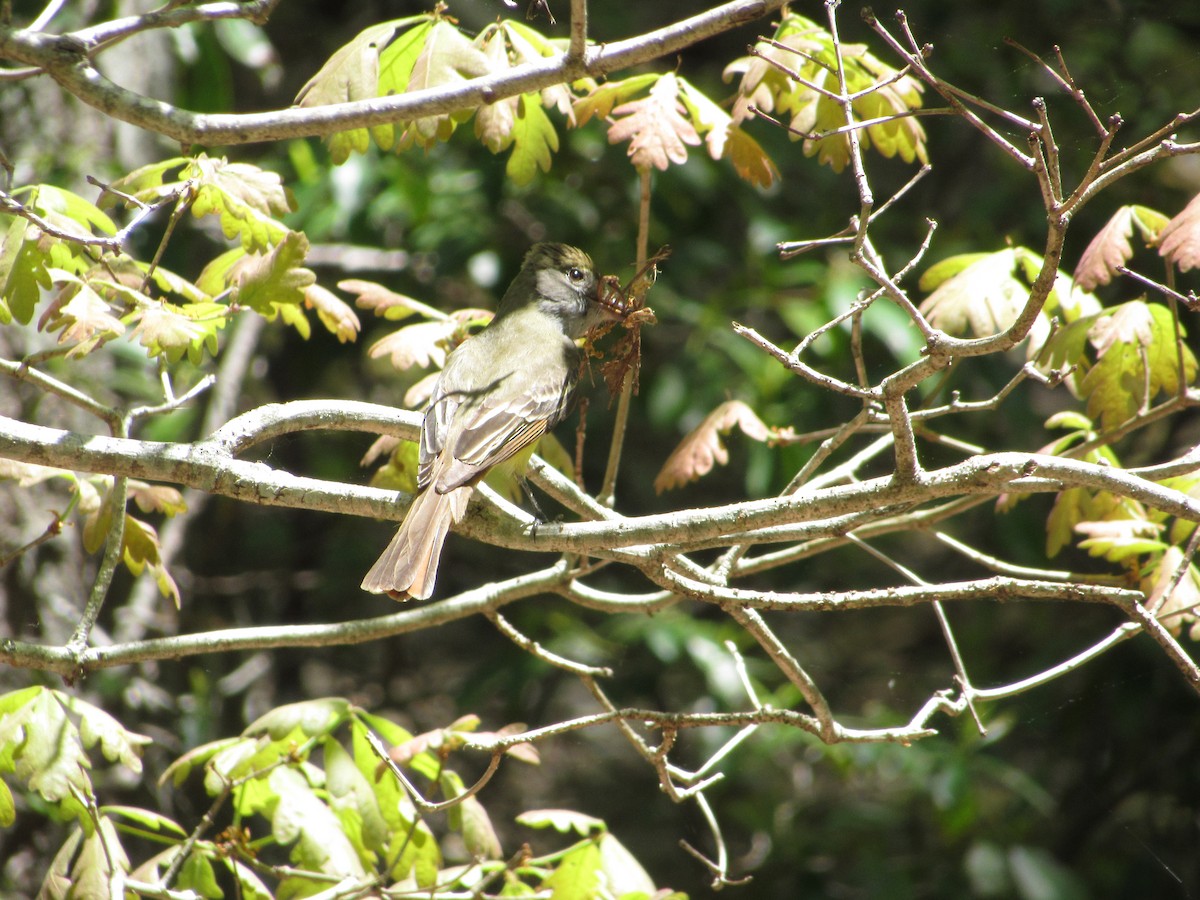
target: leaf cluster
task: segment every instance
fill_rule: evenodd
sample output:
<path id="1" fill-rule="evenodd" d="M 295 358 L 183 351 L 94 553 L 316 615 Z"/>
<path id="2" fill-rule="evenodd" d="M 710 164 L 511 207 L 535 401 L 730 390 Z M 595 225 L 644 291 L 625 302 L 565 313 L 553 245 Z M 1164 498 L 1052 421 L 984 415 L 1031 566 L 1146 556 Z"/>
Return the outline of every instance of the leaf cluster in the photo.
<path id="1" fill-rule="evenodd" d="M 151 739 L 131 732 L 102 710 L 60 691 L 33 687 L 0 697 L 0 826 L 12 827 L 17 814 L 9 779 L 75 826 L 45 876 L 41 896 L 52 898 L 108 897 L 115 884 L 128 884 L 135 893 L 172 889 L 215 900 L 226 895 L 223 884 L 244 898 L 296 898 L 316 894 L 335 883 L 394 892 L 470 891 L 476 897 L 523 896 L 542 891 L 554 898 L 610 897 L 621 900 L 684 899 L 684 895 L 658 889 L 631 853 L 595 818 L 565 810 L 529 811 L 517 819 L 528 828 L 577 834 L 577 841 L 538 858 L 527 847 L 507 861 L 486 809 L 448 762 L 469 748 L 503 739 L 509 729 L 481 733 L 477 717 L 464 716 L 444 729 L 416 736 L 337 697 L 280 706 L 256 720 L 240 736 L 207 743 L 185 753 L 164 771 L 159 786 L 178 790 L 197 772 L 214 806 L 190 832 L 167 815 L 134 807 L 101 805 L 92 786 L 90 749 L 99 748 L 105 758 L 140 776 L 142 749 Z M 415 794 L 414 780 L 443 795 L 444 827 L 431 824 L 430 802 Z M 514 759 L 537 765 L 538 755 L 529 744 L 512 744 L 504 753 Z M 450 834 L 463 841 L 468 859 L 452 863 L 443 848 Z M 146 841 L 165 848 L 139 862 L 132 853 Z M 382 740 L 393 748 L 382 756 Z"/>

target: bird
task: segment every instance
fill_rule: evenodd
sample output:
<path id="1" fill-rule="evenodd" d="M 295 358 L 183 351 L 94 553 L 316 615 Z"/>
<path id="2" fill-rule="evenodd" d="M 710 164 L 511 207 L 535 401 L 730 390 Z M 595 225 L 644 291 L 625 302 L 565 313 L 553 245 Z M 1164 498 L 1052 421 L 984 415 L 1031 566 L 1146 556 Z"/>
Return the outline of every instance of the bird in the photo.
<path id="1" fill-rule="evenodd" d="M 417 494 L 397 533 L 362 581 L 362 590 L 403 600 L 426 599 L 433 594 L 440 555 L 450 528 L 462 519 L 475 486 L 494 466 L 512 467 L 520 475 L 537 441 L 569 413 L 583 356 L 576 341 L 595 325 L 620 315 L 613 306 L 601 301 L 593 261 L 586 252 L 564 243 L 540 242 L 527 251 L 519 272 L 504 294 L 489 325 L 450 353 L 431 395 L 420 433 Z"/>

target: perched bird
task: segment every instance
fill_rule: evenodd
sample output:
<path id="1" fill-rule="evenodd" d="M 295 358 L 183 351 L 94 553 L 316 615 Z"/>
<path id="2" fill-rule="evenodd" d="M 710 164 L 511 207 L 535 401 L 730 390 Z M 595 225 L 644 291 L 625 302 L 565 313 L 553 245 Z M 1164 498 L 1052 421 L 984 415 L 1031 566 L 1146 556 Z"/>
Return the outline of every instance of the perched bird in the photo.
<path id="1" fill-rule="evenodd" d="M 475 486 L 491 468 L 506 462 L 523 468 L 537 440 L 567 415 L 580 368 L 581 352 L 574 341 L 596 324 L 617 313 L 598 302 L 598 281 L 589 255 L 574 247 L 557 243 L 538 243 L 527 253 L 520 271 L 505 293 L 490 325 L 452 351 L 434 388 L 420 436 L 417 495 L 396 535 L 361 583 L 364 591 L 388 594 L 399 600 L 428 598 L 433 592 L 440 554 L 450 528 L 462 518 Z"/>

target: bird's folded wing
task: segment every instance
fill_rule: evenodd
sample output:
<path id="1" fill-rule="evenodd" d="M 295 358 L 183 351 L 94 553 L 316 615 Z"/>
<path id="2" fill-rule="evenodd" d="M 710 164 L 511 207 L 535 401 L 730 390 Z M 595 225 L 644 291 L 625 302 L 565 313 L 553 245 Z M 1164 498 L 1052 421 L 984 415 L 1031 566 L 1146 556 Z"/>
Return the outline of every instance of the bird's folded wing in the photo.
<path id="1" fill-rule="evenodd" d="M 565 385 L 560 375 L 546 375 L 529 384 L 520 396 L 505 396 L 506 391 L 498 391 L 459 411 L 464 420 L 447 448 L 452 461 L 437 475 L 434 489 L 443 493 L 475 480 L 490 468 L 507 460 L 535 442 L 565 415 L 573 385 L 569 380 Z"/>

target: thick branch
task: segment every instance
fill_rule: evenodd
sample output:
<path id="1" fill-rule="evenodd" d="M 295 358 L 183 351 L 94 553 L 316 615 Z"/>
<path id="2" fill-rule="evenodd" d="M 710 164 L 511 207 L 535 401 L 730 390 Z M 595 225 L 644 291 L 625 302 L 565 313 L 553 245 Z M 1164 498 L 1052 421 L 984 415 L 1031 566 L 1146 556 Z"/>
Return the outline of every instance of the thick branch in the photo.
<path id="1" fill-rule="evenodd" d="M 43 69 L 72 95 L 109 116 L 177 140 L 183 144 L 228 145 L 324 135 L 343 130 L 398 122 L 480 106 L 582 77 L 604 75 L 680 51 L 697 42 L 759 18 L 780 8 L 785 0 L 736 0 L 640 36 L 589 48 L 581 58 L 568 53 L 455 85 L 372 99 L 311 108 L 294 108 L 254 114 L 199 114 L 128 90 L 110 81 L 91 64 L 88 44 L 73 34 L 59 36 L 23 30 L 0 29 L 0 58 Z"/>

